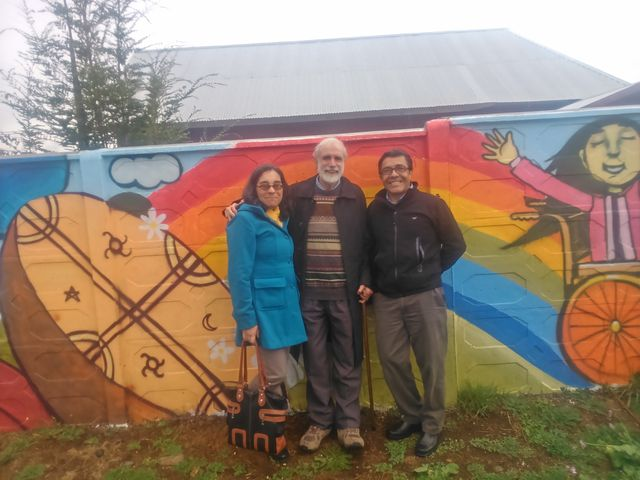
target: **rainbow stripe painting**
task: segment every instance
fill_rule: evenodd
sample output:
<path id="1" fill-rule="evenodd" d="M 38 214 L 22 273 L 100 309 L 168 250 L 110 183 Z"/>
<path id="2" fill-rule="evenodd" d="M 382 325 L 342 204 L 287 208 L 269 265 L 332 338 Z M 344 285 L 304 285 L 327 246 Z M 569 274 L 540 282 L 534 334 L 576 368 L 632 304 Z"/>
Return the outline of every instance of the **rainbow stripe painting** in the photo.
<path id="1" fill-rule="evenodd" d="M 0 201 L 0 432 L 48 425 L 53 419 L 70 423 L 122 423 L 189 414 L 221 413 L 227 400 L 225 384 L 235 379 L 239 357 L 228 287 L 224 207 L 238 199 L 253 168 L 267 162 L 280 166 L 290 184 L 315 175 L 312 150 L 322 136 L 115 149 L 2 159 Z M 640 164 L 640 108 L 433 119 L 423 129 L 339 135 L 350 151 L 344 174 L 363 189 L 369 201 L 381 188 L 377 160 L 386 149 L 401 148 L 414 158 L 412 178 L 420 188 L 444 198 L 464 232 L 468 251 L 443 278 L 448 307 L 447 401 L 454 402 L 459 388 L 467 383 L 492 384 L 504 391 L 549 392 L 562 388 L 627 383 L 640 369 L 640 206 L 638 179 Z M 368 313 L 374 389 L 377 405 L 392 405 L 377 358 L 374 332 L 379 319 Z M 305 408 L 304 369 L 293 352 L 287 380 L 294 408 Z"/>

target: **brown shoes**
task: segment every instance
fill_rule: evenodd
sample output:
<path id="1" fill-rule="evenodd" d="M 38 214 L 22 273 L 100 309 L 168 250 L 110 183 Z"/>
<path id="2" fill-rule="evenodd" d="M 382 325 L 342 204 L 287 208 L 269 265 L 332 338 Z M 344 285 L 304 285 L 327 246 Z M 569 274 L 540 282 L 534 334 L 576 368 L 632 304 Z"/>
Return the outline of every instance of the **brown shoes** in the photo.
<path id="1" fill-rule="evenodd" d="M 312 424 L 301 438 L 299 443 L 300 449 L 306 452 L 314 452 L 318 450 L 320 446 L 323 439 L 328 436 L 332 429 L 324 429 L 320 427 Z"/>
<path id="2" fill-rule="evenodd" d="M 360 450 L 364 448 L 364 441 L 360 434 L 359 428 L 346 428 L 344 429 L 337 429 L 337 436 L 339 444 L 345 449 L 349 451 Z"/>
<path id="3" fill-rule="evenodd" d="M 325 429 L 312 424 L 301 438 L 299 444 L 301 450 L 310 453 L 318 450 L 322 442 L 330 433 L 332 429 Z M 364 441 L 360 434 L 360 430 L 356 428 L 337 429 L 337 436 L 338 442 L 345 450 L 352 451 L 357 451 L 364 448 Z"/>

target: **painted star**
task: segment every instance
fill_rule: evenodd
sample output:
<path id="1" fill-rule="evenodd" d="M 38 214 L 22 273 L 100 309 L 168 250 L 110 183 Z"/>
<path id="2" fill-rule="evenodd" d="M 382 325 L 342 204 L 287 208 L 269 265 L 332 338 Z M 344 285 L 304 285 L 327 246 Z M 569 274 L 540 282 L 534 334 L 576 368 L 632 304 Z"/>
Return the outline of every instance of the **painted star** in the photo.
<path id="1" fill-rule="evenodd" d="M 78 301 L 76 302 L 80 302 L 79 293 L 72 285 L 68 290 L 64 292 L 65 296 L 65 302 L 66 302 L 71 299 Z"/>

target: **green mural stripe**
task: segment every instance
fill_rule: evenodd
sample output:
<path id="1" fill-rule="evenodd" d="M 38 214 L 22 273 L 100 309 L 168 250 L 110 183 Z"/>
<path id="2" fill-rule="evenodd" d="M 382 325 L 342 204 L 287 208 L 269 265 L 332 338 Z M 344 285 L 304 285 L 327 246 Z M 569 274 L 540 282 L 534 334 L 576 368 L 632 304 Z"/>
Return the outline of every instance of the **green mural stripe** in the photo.
<path id="1" fill-rule="evenodd" d="M 513 277 L 515 281 L 521 280 L 526 283 L 526 289 L 535 295 L 559 309 L 564 301 L 564 288 L 562 274 L 551 269 L 535 256 L 526 251 L 523 247 L 515 247 L 507 249 L 502 249 L 507 243 L 496 238 L 461 225 L 464 232 L 464 236 L 469 249 L 465 254 L 465 258 L 498 274 Z"/>

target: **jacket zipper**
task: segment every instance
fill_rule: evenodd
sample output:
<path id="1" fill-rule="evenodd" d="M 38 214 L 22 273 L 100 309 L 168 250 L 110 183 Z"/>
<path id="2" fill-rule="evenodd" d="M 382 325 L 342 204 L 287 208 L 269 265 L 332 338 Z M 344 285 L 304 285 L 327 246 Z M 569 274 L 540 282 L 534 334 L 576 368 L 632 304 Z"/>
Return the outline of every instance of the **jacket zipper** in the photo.
<path id="1" fill-rule="evenodd" d="M 397 250 L 398 231 L 397 222 L 397 210 L 394 210 L 393 215 L 394 237 L 394 272 L 396 283 L 398 280 L 398 272 L 397 263 L 398 265 Z"/>
<path id="2" fill-rule="evenodd" d="M 416 258 L 418 263 L 418 267 L 417 268 L 418 272 L 422 272 L 423 268 L 422 264 L 424 259 L 422 245 L 421 247 L 420 237 L 418 236 L 415 241 Z"/>

